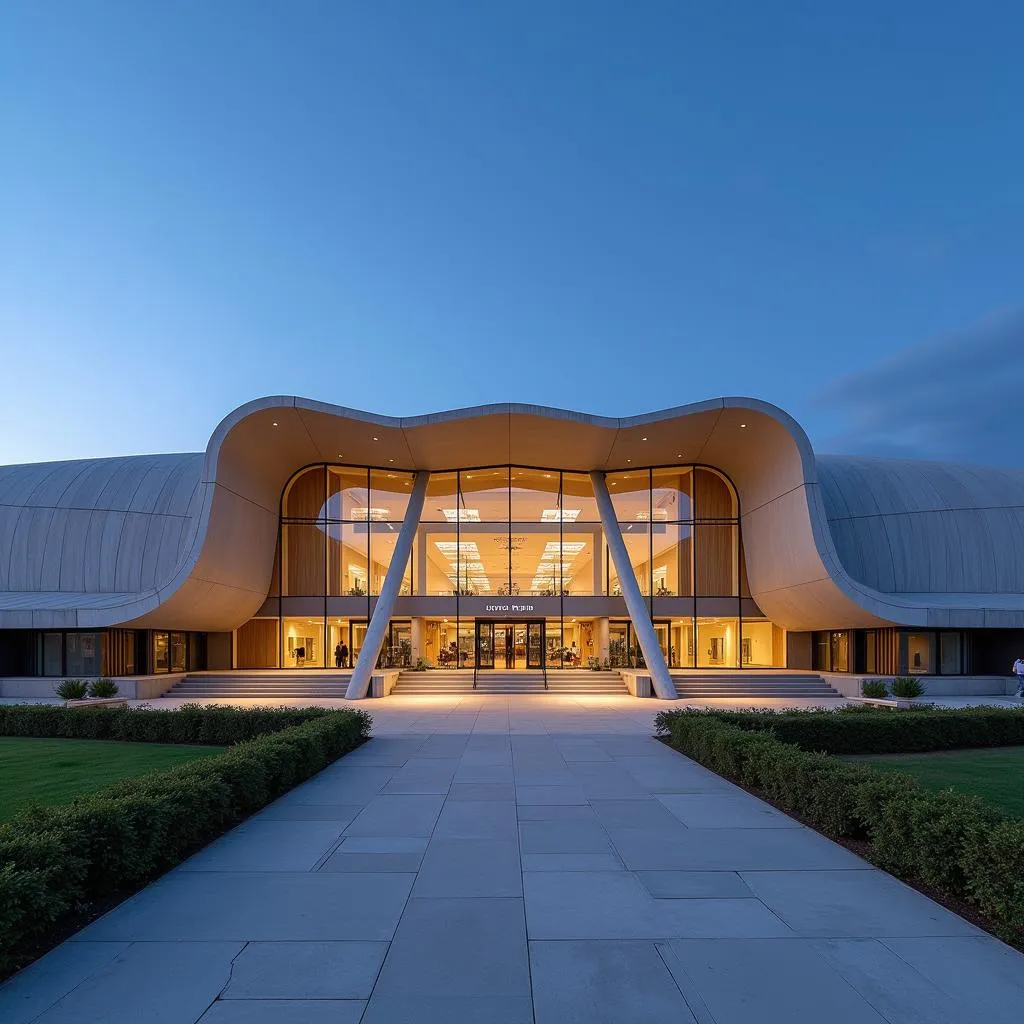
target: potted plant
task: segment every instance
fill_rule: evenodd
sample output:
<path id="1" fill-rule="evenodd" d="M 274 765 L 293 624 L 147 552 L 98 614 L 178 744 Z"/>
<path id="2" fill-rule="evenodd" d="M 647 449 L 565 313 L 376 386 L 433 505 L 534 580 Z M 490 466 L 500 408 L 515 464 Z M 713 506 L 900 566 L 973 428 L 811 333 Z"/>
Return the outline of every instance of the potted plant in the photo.
<path id="1" fill-rule="evenodd" d="M 65 679 L 58 684 L 55 688 L 55 693 L 62 699 L 66 701 L 73 700 L 80 700 L 86 698 L 88 691 L 88 685 L 84 680 L 78 679 Z"/>
<path id="2" fill-rule="evenodd" d="M 90 683 L 88 689 L 89 697 L 95 699 L 108 699 L 116 697 L 119 692 L 119 687 L 112 679 L 106 678 L 99 678 Z"/>

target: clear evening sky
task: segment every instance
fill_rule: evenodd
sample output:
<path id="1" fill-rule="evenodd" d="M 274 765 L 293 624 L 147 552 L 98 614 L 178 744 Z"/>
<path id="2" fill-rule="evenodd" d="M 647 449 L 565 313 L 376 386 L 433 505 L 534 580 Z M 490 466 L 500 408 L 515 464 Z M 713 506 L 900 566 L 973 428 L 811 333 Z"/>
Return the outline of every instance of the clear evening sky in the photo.
<path id="1" fill-rule="evenodd" d="M 410 415 L 488 402 L 521 401 L 625 416 L 722 395 L 752 395 L 780 404 L 804 424 L 818 449 L 1024 464 L 1024 3 L 923 0 L 684 2 L 569 0 L 187 0 L 5 0 L 0 14 L 0 463 L 202 449 L 218 420 L 239 403 L 266 394 L 292 394 L 393 415 Z"/>

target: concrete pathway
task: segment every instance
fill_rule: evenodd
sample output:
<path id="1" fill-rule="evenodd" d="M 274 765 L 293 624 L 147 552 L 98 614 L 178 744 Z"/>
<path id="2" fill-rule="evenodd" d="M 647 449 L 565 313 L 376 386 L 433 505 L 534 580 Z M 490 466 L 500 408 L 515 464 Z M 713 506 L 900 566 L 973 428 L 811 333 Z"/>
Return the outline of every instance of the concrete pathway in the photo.
<path id="1" fill-rule="evenodd" d="M 651 703 L 604 698 L 459 698 L 434 705 L 374 702 L 377 738 L 295 790 L 102 918 L 0 988 L 0 1019 L 7 1024 L 305 1022 L 528 1024 L 820 1022 L 1017 1023 L 1024 1000 L 1024 958 L 912 890 L 650 738 Z"/>

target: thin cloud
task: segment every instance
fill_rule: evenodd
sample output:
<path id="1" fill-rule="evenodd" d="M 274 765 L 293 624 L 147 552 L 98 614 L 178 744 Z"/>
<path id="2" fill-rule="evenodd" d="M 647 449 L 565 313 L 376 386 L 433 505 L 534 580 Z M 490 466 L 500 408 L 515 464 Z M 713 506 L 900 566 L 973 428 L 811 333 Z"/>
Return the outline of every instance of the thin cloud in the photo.
<path id="1" fill-rule="evenodd" d="M 823 451 L 1024 466 L 1024 309 L 1016 309 L 991 316 L 966 330 L 903 350 L 872 368 L 836 380 L 819 395 L 816 404 L 837 420 L 840 428 L 819 447 Z"/>

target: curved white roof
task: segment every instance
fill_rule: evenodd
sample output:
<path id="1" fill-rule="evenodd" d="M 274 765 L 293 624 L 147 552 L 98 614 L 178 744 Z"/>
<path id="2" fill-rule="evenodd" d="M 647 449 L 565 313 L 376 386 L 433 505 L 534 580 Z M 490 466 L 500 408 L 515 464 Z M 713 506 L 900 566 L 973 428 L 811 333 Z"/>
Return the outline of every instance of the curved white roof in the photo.
<path id="1" fill-rule="evenodd" d="M 619 420 L 536 406 L 501 404 L 398 419 L 292 397 L 270 397 L 242 405 L 217 427 L 204 454 L 146 456 L 0 468 L 0 626 L 7 628 L 133 624 L 205 630 L 233 629 L 259 609 L 269 588 L 282 487 L 296 469 L 316 461 L 435 470 L 508 463 L 587 471 L 695 462 L 717 466 L 730 475 L 739 493 L 750 591 L 766 615 L 786 628 L 802 629 L 890 624 L 1024 626 L 1024 471 L 814 455 L 803 429 L 782 410 L 754 399 L 725 398 Z"/>

